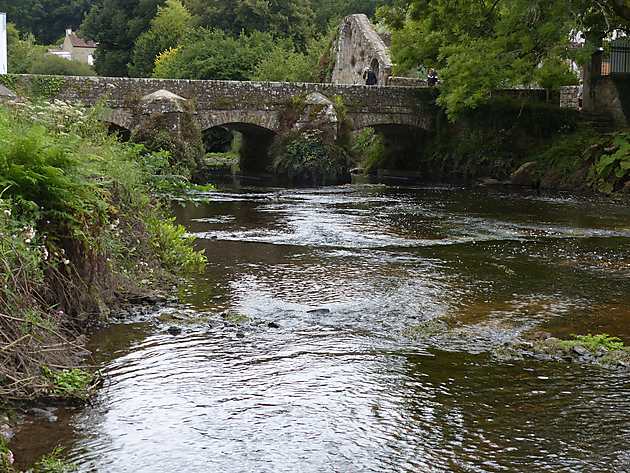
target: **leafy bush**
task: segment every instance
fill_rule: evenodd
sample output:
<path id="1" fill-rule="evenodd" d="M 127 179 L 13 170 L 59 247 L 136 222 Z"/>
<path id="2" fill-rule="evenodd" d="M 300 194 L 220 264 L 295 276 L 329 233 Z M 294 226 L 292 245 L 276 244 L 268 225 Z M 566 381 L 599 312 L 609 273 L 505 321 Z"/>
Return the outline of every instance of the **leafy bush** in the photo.
<path id="1" fill-rule="evenodd" d="M 266 33 L 254 32 L 249 35 L 243 33 L 238 37 L 232 37 L 220 30 L 198 28 L 186 34 L 177 48 L 169 50 L 158 57 L 153 77 L 164 78 L 207 79 L 224 80 L 248 80 L 253 76 L 255 68 L 276 46 L 276 42 L 270 34 Z"/>
<path id="2" fill-rule="evenodd" d="M 280 142 L 275 144 L 272 150 L 273 159 L 273 167 L 276 175 L 294 183 L 312 185 L 329 185 L 347 182 L 349 178 L 348 173 L 349 155 L 343 148 L 334 143 L 327 142 L 323 133 L 317 130 L 308 130 L 297 133 L 290 133 Z"/>
<path id="3" fill-rule="evenodd" d="M 92 76 L 96 75 L 94 69 L 89 65 L 76 61 L 68 60 L 58 56 L 50 55 L 45 55 L 34 62 L 30 68 L 28 73 L 39 75 L 81 76 Z"/>
<path id="4" fill-rule="evenodd" d="M 595 187 L 599 190 L 606 193 L 610 193 L 619 188 L 624 183 L 630 179 L 630 132 L 621 132 L 616 134 L 613 138 L 611 146 L 606 148 L 604 154 L 597 158 L 591 174 L 591 179 Z"/>
<path id="5" fill-rule="evenodd" d="M 21 104 L 12 109 L 0 108 L 0 266 L 7 268 L 0 273 L 0 330 L 4 336 L 0 343 L 0 394 L 3 399 L 33 398 L 52 394 L 63 396 L 75 395 L 87 379 L 81 371 L 47 372 L 41 366 L 74 366 L 82 353 L 73 342 L 75 328 L 100 314 L 106 316 L 108 307 L 117 294 L 142 290 L 140 286 L 159 285 L 172 270 L 184 271 L 198 268 L 205 259 L 192 248 L 192 240 L 168 222 L 157 225 L 152 222 L 163 221 L 162 205 L 151 193 L 161 178 L 173 172 L 166 155 L 152 157 L 144 147 L 117 142 L 97 120 L 101 111 L 77 109 L 57 101 L 53 104 Z M 63 346 L 64 350 L 49 351 L 41 350 L 41 344 Z"/>
<path id="6" fill-rule="evenodd" d="M 202 271 L 206 264 L 206 258 L 201 253 L 197 252 L 193 249 L 193 245 L 195 238 L 187 235 L 186 230 L 183 226 L 174 224 L 175 219 L 162 219 L 152 218 L 147 221 L 150 234 L 150 244 L 153 250 L 165 267 L 172 272 L 198 272 Z"/>
<path id="7" fill-rule="evenodd" d="M 51 390 L 51 394 L 58 397 L 84 399 L 88 397 L 89 393 L 89 389 L 94 380 L 93 374 L 80 369 L 53 370 L 45 366 L 41 368 L 44 375 L 52 385 Z"/>
<path id="8" fill-rule="evenodd" d="M 385 155 L 385 147 L 383 137 L 375 132 L 374 128 L 366 128 L 360 132 L 354 137 L 354 141 L 351 149 L 353 154 L 358 157 L 364 170 L 368 172 L 375 170 L 380 166 L 382 160 Z"/>

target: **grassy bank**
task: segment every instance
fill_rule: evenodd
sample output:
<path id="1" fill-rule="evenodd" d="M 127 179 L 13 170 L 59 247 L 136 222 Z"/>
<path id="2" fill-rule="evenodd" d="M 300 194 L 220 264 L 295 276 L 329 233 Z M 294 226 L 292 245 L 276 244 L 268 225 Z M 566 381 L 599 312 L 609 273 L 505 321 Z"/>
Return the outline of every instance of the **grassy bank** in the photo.
<path id="1" fill-rule="evenodd" d="M 4 401 L 19 401 L 46 398 L 85 398 L 94 382 L 93 376 L 79 369 L 85 354 L 80 334 L 91 325 L 107 319 L 108 314 L 121 300 L 172 283 L 181 274 L 202 268 L 206 259 L 193 249 L 191 239 L 168 218 L 155 192 L 183 186 L 184 182 L 173 174 L 168 155 L 148 153 L 143 146 L 119 143 L 96 120 L 99 111 L 74 108 L 58 102 L 54 104 L 21 104 L 0 107 L 0 398 Z"/>

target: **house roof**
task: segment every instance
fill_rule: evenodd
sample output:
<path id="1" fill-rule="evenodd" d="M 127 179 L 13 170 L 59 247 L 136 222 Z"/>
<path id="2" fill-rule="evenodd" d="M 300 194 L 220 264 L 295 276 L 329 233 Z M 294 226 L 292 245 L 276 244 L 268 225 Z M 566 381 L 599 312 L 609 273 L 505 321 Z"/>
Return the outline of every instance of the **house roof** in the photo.
<path id="1" fill-rule="evenodd" d="M 80 37 L 73 33 L 69 35 L 68 36 L 73 47 L 78 48 L 89 48 L 93 49 L 97 47 L 97 43 L 94 43 L 96 42 L 90 40 L 86 40 Z"/>

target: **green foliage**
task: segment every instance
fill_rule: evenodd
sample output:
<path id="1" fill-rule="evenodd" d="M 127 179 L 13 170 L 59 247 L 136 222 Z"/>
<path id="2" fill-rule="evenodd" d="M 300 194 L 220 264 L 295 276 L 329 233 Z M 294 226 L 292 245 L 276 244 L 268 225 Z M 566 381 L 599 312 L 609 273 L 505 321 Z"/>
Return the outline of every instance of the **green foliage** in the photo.
<path id="1" fill-rule="evenodd" d="M 57 447 L 49 454 L 40 459 L 32 468 L 33 473 L 70 473 L 78 470 L 77 466 L 71 463 L 69 463 L 63 459 L 64 449 L 60 447 Z"/>
<path id="2" fill-rule="evenodd" d="M 179 0 L 167 0 L 164 6 L 158 8 L 158 12 L 151 22 L 151 26 L 149 30 L 141 34 L 135 43 L 132 60 L 129 70 L 131 76 L 148 77 L 152 75 L 155 65 L 155 61 L 159 54 L 177 46 L 183 37 L 193 27 L 193 17 Z"/>
<path id="3" fill-rule="evenodd" d="M 44 366 L 42 370 L 43 375 L 49 380 L 52 385 L 51 390 L 51 394 L 57 397 L 68 398 L 85 399 L 88 397 L 90 388 L 94 380 L 94 375 L 86 371 L 79 369 L 53 370 L 48 367 Z"/>
<path id="4" fill-rule="evenodd" d="M 7 36 L 8 72 L 12 74 L 22 74 L 29 73 L 33 64 L 44 55 L 44 48 L 36 44 L 35 38 L 32 34 L 28 34 L 22 37 L 17 29 L 12 23 L 7 24 Z"/>
<path id="5" fill-rule="evenodd" d="M 472 2 L 464 0 L 402 0 L 389 7 L 379 10 L 379 16 L 394 28 L 392 50 L 398 72 L 416 70 L 420 67 L 433 67 L 439 70 L 441 81 L 439 103 L 445 107 L 451 121 L 460 116 L 464 110 L 475 108 L 489 100 L 494 89 L 539 84 L 553 88 L 573 83 L 576 79 L 563 64 L 565 60 L 589 55 L 570 47 L 570 39 L 574 31 L 600 32 L 611 31 L 620 24 L 610 10 L 601 5 L 597 8 L 583 0 L 557 0 L 551 1 L 509 0 L 502 2 L 491 0 Z M 595 49 L 590 45 L 582 49 L 587 53 Z"/>
<path id="6" fill-rule="evenodd" d="M 270 34 L 257 32 L 250 34 L 243 33 L 237 38 L 229 36 L 225 32 L 214 29 L 204 29 L 200 28 L 190 32 L 184 37 L 177 49 L 165 57 L 161 57 L 153 76 L 163 78 L 212 79 L 225 80 L 249 80 L 254 74 L 256 67 L 276 46 L 276 42 Z"/>
<path id="7" fill-rule="evenodd" d="M 263 59 L 257 66 L 252 76 L 253 80 L 265 81 L 288 82 L 313 82 L 316 80 L 317 68 L 317 62 L 312 61 L 313 58 L 301 53 L 290 50 L 283 47 L 275 47 L 268 56 Z"/>
<path id="8" fill-rule="evenodd" d="M 151 235 L 149 243 L 154 251 L 159 257 L 166 269 L 175 273 L 186 272 L 202 272 L 205 268 L 207 261 L 202 252 L 198 252 L 193 249 L 193 245 L 195 238 L 187 235 L 186 230 L 183 226 L 174 224 L 175 219 L 164 219 L 150 218 L 147 223 Z"/>
<path id="9" fill-rule="evenodd" d="M 381 167 L 382 161 L 385 156 L 385 144 L 382 136 L 376 133 L 373 128 L 366 128 L 357 134 L 354 138 L 351 150 L 353 155 L 358 158 L 363 169 L 368 172 L 373 171 Z"/>
<path id="10" fill-rule="evenodd" d="M 536 71 L 534 77 L 534 81 L 540 86 L 546 89 L 557 91 L 563 86 L 576 85 L 579 83 L 579 77 L 569 66 L 567 62 L 562 60 L 558 57 L 548 57 Z"/>
<path id="11" fill-rule="evenodd" d="M 90 10 L 81 27 L 82 35 L 95 41 L 99 44 L 96 53 L 96 60 L 95 67 L 98 74 L 105 76 L 124 76 L 128 74 L 128 66 L 131 62 L 135 42 L 140 35 L 149 29 L 150 23 L 165 0 L 109 0 L 95 3 Z"/>
<path id="12" fill-rule="evenodd" d="M 149 194 L 160 174 L 174 173 L 166 157 L 152 159 L 145 147 L 117 142 L 98 121 L 103 110 L 85 110 L 57 102 L 53 104 L 17 104 L 14 109 L 0 108 L 0 267 L 0 331 L 4 334 L 0 344 L 0 397 L 5 398 L 35 398 L 48 395 L 75 396 L 86 380 L 82 372 L 41 370 L 41 366 L 73 366 L 79 358 L 76 346 L 69 343 L 68 327 L 79 325 L 86 313 L 97 314 L 114 299 L 116 292 L 138 291 L 140 279 L 156 286 L 169 276 L 168 270 L 186 271 L 202 264 L 203 260 L 192 248 L 192 239 L 163 219 L 161 204 Z M 41 345 L 66 347 L 63 351 L 41 351 Z M 41 387 L 53 385 L 50 392 Z"/>
<path id="13" fill-rule="evenodd" d="M 349 156 L 345 150 L 336 144 L 327 141 L 323 133 L 317 130 L 308 130 L 297 133 L 290 133 L 280 142 L 275 144 L 272 150 L 274 171 L 276 175 L 285 179 L 292 183 L 318 186 L 336 184 L 347 180 Z"/>
<path id="14" fill-rule="evenodd" d="M 95 71 L 91 66 L 77 61 L 71 61 L 57 56 L 49 55 L 45 55 L 32 64 L 28 72 L 32 74 L 47 75 L 72 76 L 95 76 Z"/>
<path id="15" fill-rule="evenodd" d="M 12 468 L 13 462 L 13 454 L 8 447 L 7 443 L 4 437 L 0 435 L 0 471 L 7 473 L 13 473 L 14 471 L 13 466 Z"/>
<path id="16" fill-rule="evenodd" d="M 574 335 L 572 340 L 564 340 L 560 342 L 560 346 L 564 349 L 571 349 L 577 346 L 580 346 L 585 348 L 592 352 L 596 352 L 599 348 L 603 348 L 609 351 L 623 350 L 625 348 L 622 340 L 617 337 L 613 337 L 607 334 L 602 334 L 594 335 L 588 334 L 590 335 Z"/>
<path id="17" fill-rule="evenodd" d="M 605 150 L 604 154 L 598 157 L 594 164 L 591 179 L 596 188 L 602 192 L 609 193 L 618 189 L 621 185 L 630 179 L 630 132 L 619 132 L 613 138 L 612 145 Z"/>
<path id="18" fill-rule="evenodd" d="M 199 24 L 204 27 L 219 29 L 232 36 L 249 35 L 255 32 L 269 33 L 273 38 L 287 38 L 300 48 L 305 46 L 314 33 L 313 22 L 314 17 L 311 0 L 276 0 L 272 2 L 264 1 L 238 0 L 229 1 L 219 0 L 187 0 L 186 4 L 199 19 Z"/>
<path id="19" fill-rule="evenodd" d="M 9 21 L 15 22 L 20 30 L 32 35 L 42 44 L 51 44 L 64 34 L 66 28 L 79 28 L 84 16 L 95 1 L 89 0 L 0 0 L 0 11 L 7 13 Z"/>
<path id="20" fill-rule="evenodd" d="M 252 80 L 296 82 L 325 82 L 330 79 L 332 73 L 328 71 L 329 63 L 328 54 L 335 37 L 336 28 L 332 33 L 310 40 L 307 45 L 305 52 L 298 51 L 289 42 L 279 42 L 268 55 L 259 62 L 252 77 Z"/>
<path id="21" fill-rule="evenodd" d="M 72 76 L 85 76 L 94 75 L 95 71 L 91 67 L 86 64 L 74 61 L 70 61 L 60 57 L 46 54 L 46 47 L 42 46 L 36 44 L 35 38 L 32 34 L 28 34 L 22 37 L 13 24 L 9 24 L 7 32 L 8 46 L 8 60 L 9 64 L 8 71 L 11 74 L 65 75 Z"/>

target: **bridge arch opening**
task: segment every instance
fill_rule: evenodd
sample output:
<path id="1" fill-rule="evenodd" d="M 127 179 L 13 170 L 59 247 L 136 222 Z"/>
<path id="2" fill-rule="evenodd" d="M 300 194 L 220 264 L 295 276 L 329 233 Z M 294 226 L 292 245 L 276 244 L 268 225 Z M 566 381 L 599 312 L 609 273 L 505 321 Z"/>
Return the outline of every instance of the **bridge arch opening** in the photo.
<path id="1" fill-rule="evenodd" d="M 132 132 L 128 129 L 124 127 L 114 123 L 110 122 L 105 122 L 108 134 L 117 136 L 120 141 L 126 142 L 130 141 Z"/>
<path id="2" fill-rule="evenodd" d="M 376 124 L 371 126 L 362 128 L 355 131 L 356 136 L 370 130 L 378 141 L 378 146 L 373 149 L 373 153 L 376 152 L 379 156 L 370 156 L 370 171 L 375 172 L 381 169 L 387 169 L 403 171 L 415 171 L 417 168 L 419 155 L 423 152 L 430 140 L 430 134 L 424 129 L 417 126 L 397 124 Z"/>
<path id="3" fill-rule="evenodd" d="M 241 172 L 249 174 L 261 174 L 267 171 L 271 164 L 269 151 L 276 136 L 276 132 L 264 127 L 250 123 L 234 122 L 212 126 L 203 131 L 204 142 L 207 153 L 223 153 L 238 154 Z"/>

